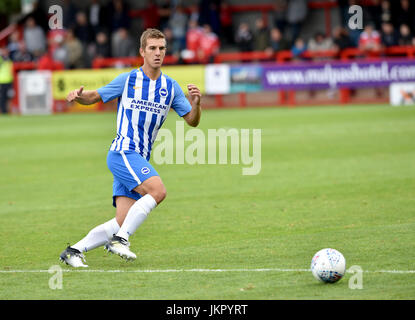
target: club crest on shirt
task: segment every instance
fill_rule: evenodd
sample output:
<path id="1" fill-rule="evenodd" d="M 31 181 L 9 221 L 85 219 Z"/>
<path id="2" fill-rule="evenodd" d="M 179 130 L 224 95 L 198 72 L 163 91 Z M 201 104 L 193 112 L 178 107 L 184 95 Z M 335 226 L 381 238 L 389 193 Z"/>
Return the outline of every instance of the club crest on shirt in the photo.
<path id="1" fill-rule="evenodd" d="M 166 88 L 160 88 L 159 91 L 160 96 L 164 98 L 165 97 L 167 96 L 168 92 Z"/>

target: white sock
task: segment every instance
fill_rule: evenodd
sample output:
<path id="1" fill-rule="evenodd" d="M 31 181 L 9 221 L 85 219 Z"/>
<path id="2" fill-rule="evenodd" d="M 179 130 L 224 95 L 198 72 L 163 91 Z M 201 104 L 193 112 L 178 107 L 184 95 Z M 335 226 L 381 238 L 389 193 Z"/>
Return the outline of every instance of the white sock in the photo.
<path id="1" fill-rule="evenodd" d="M 115 218 L 114 218 L 98 226 L 93 229 L 81 240 L 77 243 L 71 247 L 83 252 L 89 251 L 105 244 L 118 232 L 120 228 Z"/>
<path id="2" fill-rule="evenodd" d="M 129 210 L 125 219 L 120 229 L 116 235 L 125 239 L 128 240 L 129 238 L 145 220 L 150 212 L 155 208 L 157 204 L 154 198 L 149 194 L 147 194 L 141 198 L 134 203 Z"/>

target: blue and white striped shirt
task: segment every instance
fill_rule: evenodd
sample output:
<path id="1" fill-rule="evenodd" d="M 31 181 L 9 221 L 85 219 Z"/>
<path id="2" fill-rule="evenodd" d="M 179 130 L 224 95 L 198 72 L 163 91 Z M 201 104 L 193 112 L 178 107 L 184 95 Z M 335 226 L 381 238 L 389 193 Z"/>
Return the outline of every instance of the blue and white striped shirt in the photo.
<path id="1" fill-rule="evenodd" d="M 157 80 L 151 80 L 140 68 L 120 75 L 104 87 L 102 87 L 97 90 L 104 103 L 118 97 L 117 124 L 117 134 L 110 147 L 110 150 L 115 151 L 129 150 L 136 151 L 146 159 L 149 160 L 152 147 L 157 135 L 158 131 L 165 120 L 170 108 L 173 108 L 180 117 L 188 113 L 192 108 L 189 102 L 186 98 L 182 90 L 176 81 L 162 73 Z"/>

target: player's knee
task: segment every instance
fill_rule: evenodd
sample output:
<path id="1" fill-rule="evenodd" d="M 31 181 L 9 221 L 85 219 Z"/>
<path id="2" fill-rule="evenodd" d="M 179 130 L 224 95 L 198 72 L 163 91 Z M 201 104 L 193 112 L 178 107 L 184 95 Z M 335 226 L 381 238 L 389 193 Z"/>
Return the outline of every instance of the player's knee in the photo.
<path id="1" fill-rule="evenodd" d="M 166 198 L 167 194 L 166 187 L 165 189 L 164 185 L 161 185 L 161 186 L 154 190 L 150 193 L 157 203 L 158 204 L 160 203 Z"/>

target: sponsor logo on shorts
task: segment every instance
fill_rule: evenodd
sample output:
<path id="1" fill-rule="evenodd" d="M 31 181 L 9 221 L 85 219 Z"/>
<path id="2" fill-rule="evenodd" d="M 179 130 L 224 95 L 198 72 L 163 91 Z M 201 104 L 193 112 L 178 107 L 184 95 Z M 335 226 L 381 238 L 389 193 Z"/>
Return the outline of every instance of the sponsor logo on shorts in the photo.
<path id="1" fill-rule="evenodd" d="M 141 169 L 141 173 L 144 174 L 146 174 L 150 173 L 150 169 L 148 167 L 144 167 Z"/>

